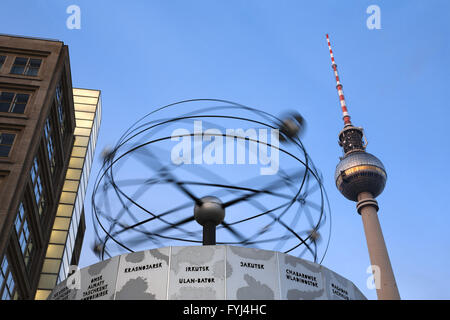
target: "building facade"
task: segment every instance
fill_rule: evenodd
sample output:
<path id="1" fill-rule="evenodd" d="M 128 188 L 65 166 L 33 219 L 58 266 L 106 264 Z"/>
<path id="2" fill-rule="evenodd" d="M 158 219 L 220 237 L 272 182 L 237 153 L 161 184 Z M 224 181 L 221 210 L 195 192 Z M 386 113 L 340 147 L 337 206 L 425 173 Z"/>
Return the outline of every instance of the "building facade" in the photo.
<path id="1" fill-rule="evenodd" d="M 75 139 L 63 187 L 49 241 L 35 299 L 39 300 L 46 299 L 56 284 L 66 279 L 71 270 L 71 265 L 74 269 L 78 264 L 85 230 L 84 213 L 84 201 L 96 144 L 101 120 L 101 102 L 100 91 L 74 88 L 73 91 L 76 125 L 74 133 Z"/>
<path id="2" fill-rule="evenodd" d="M 62 41 L 0 35 L 0 299 L 34 299 L 40 282 L 47 255 L 51 247 L 50 241 L 62 234 L 55 233 L 62 221 L 54 218 L 59 217 L 60 204 L 64 190 L 76 190 L 75 202 L 80 192 L 73 181 L 78 179 L 67 179 L 69 175 L 88 175 L 81 171 L 70 171 L 69 168 L 84 170 L 84 157 L 81 168 L 69 165 L 78 161 L 71 158 L 76 149 L 76 154 L 83 154 L 82 148 L 86 149 L 85 157 L 92 157 L 93 151 L 88 154 L 88 145 L 84 148 L 80 139 L 76 139 L 76 119 L 68 47 Z M 69 228 L 77 229 L 68 233 L 69 245 L 64 244 L 63 248 L 71 253 L 63 251 L 61 258 L 64 254 L 72 261 L 78 259 L 84 231 L 82 203 L 78 200 L 78 211 L 70 214 Z M 84 128 L 87 124 L 81 122 Z"/>

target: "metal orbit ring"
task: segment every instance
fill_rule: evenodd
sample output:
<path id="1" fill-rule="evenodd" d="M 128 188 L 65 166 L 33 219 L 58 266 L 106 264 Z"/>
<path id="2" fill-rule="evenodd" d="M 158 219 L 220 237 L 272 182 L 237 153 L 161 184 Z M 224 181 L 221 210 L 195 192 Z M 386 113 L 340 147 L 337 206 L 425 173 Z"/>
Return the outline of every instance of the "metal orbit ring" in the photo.
<path id="1" fill-rule="evenodd" d="M 96 241 L 93 250 L 103 259 L 107 256 L 147 249 L 151 246 L 172 245 L 183 243 L 202 243 L 200 225 L 196 224 L 192 209 L 197 205 L 201 205 L 205 196 L 220 197 L 223 210 L 227 210 L 225 218 L 217 227 L 218 239 L 217 244 L 241 245 L 273 250 L 303 256 L 308 253 L 314 262 L 322 263 L 329 245 L 331 230 L 331 216 L 330 207 L 320 174 L 313 164 L 299 137 L 303 124 L 301 116 L 291 115 L 287 118 L 280 119 L 266 112 L 230 101 L 215 99 L 190 99 L 166 105 L 147 114 L 127 129 L 114 148 L 103 153 L 103 163 L 95 182 L 91 201 Z M 206 135 L 218 139 L 235 139 L 244 145 L 248 144 L 249 158 L 251 142 L 260 148 L 264 147 L 283 155 L 283 164 L 273 176 L 254 176 L 250 179 L 232 182 L 228 181 L 231 177 L 240 178 L 254 169 L 251 165 L 239 167 L 215 164 L 212 171 L 204 164 L 174 164 L 164 160 L 163 155 L 166 151 L 156 145 L 170 145 L 173 140 L 199 137 L 199 133 L 167 134 L 171 127 L 190 124 L 194 121 L 201 121 L 209 127 L 221 127 L 237 123 L 255 126 L 268 130 L 278 130 L 283 147 L 263 139 L 243 135 L 224 133 L 220 130 Z M 328 224 L 327 241 L 321 241 L 323 237 L 319 230 L 324 224 Z M 168 113 L 164 118 L 154 118 L 156 113 Z M 182 107 L 190 112 L 180 114 L 177 108 Z M 286 169 L 285 163 L 294 163 L 293 169 Z M 188 202 L 182 202 L 176 194 L 188 198 Z M 149 198 L 143 196 L 158 188 Z M 181 179 L 176 171 L 185 170 Z M 128 161 L 127 171 L 121 170 Z M 300 219 L 302 215 L 306 217 L 307 222 Z M 324 249 L 320 248 L 319 243 L 324 243 Z"/>

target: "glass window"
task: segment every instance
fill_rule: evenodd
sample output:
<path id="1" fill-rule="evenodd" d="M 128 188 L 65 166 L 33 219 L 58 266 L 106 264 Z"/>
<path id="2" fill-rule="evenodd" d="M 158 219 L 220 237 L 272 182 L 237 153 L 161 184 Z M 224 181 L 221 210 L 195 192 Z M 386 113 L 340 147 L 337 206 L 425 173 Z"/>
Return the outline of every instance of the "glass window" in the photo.
<path id="1" fill-rule="evenodd" d="M 73 248 L 67 248 L 63 262 L 64 265 L 66 270 L 66 276 L 69 271 L 69 268 L 72 254 Z"/>
<path id="2" fill-rule="evenodd" d="M 1 69 L 6 59 L 6 56 L 2 55 L 0 55 L 0 69 Z"/>
<path id="3" fill-rule="evenodd" d="M 57 106 L 58 120 L 59 122 L 61 135 L 64 135 L 65 127 L 65 114 L 62 103 L 61 104 Z"/>
<path id="4" fill-rule="evenodd" d="M 32 76 L 37 76 L 41 65 L 42 59 L 28 58 L 20 57 L 16 57 L 16 58 L 12 67 L 10 73 L 14 74 Z"/>
<path id="5" fill-rule="evenodd" d="M 39 282 L 38 287 L 42 289 L 48 289 L 52 290 L 55 286 L 56 285 L 56 281 L 57 275 L 55 274 L 41 274 L 41 276 Z"/>
<path id="6" fill-rule="evenodd" d="M 11 69 L 11 73 L 13 74 L 17 74 L 21 75 L 24 73 L 28 60 L 27 58 L 20 57 L 16 57 L 16 58 L 13 65 Z"/>
<path id="7" fill-rule="evenodd" d="M 80 104 L 74 103 L 74 108 L 76 112 L 78 111 L 85 112 L 89 112 L 94 113 L 96 109 L 96 105 L 92 105 Z"/>
<path id="8" fill-rule="evenodd" d="M 84 104 L 91 105 L 95 108 L 96 104 L 97 106 L 98 98 L 92 97 L 80 96 L 76 96 L 75 94 L 74 99 L 74 103 L 79 104 Z"/>
<path id="9" fill-rule="evenodd" d="M 41 65 L 41 59 L 30 59 L 29 62 L 28 67 L 25 74 L 31 76 L 37 76 Z"/>
<path id="10" fill-rule="evenodd" d="M 0 97 L 0 112 L 9 112 L 12 102 L 14 98 L 14 93 L 10 92 L 1 92 Z"/>
<path id="11" fill-rule="evenodd" d="M 70 256 L 73 249 L 72 244 L 73 242 L 70 230 L 73 228 L 73 227 L 67 231 L 67 235 L 66 242 L 65 241 L 66 246 L 65 251 L 66 251 L 65 255 L 68 256 Z"/>
<path id="12" fill-rule="evenodd" d="M 69 231 L 70 248 L 70 252 L 67 253 L 70 255 L 73 250 L 73 246 L 75 242 L 75 233 L 74 229 L 75 229 L 74 225 L 72 225 Z M 69 259 L 67 260 L 70 260 L 70 256 L 68 257 Z"/>
<path id="13" fill-rule="evenodd" d="M 84 160 L 83 158 L 71 157 L 69 163 L 69 167 L 72 168 L 77 168 L 81 169 L 83 166 Z"/>
<path id="14" fill-rule="evenodd" d="M 57 216 L 64 217 L 71 217 L 72 215 L 73 207 L 72 205 L 68 205 L 60 204 L 58 207 L 57 212 Z"/>
<path id="15" fill-rule="evenodd" d="M 73 147 L 71 156 L 76 157 L 84 158 L 86 154 L 87 148 L 83 147 Z"/>
<path id="16" fill-rule="evenodd" d="M 79 181 L 66 180 L 63 186 L 63 191 L 76 192 L 77 192 L 78 188 Z"/>
<path id="17" fill-rule="evenodd" d="M 60 203 L 73 204 L 75 201 L 76 193 L 74 192 L 62 192 L 61 194 Z"/>
<path id="18" fill-rule="evenodd" d="M 55 273 L 55 274 L 59 272 L 60 264 L 60 260 L 54 259 L 46 259 L 45 258 L 43 267 L 42 272 L 47 273 Z"/>
<path id="19" fill-rule="evenodd" d="M 58 103 L 61 103 L 62 101 L 63 95 L 62 84 L 61 82 L 59 83 L 58 84 L 56 88 L 56 98 Z"/>
<path id="20" fill-rule="evenodd" d="M 96 90 L 86 89 L 82 89 L 74 88 L 73 91 L 73 95 L 76 96 L 80 96 L 93 97 L 98 98 L 100 93 L 100 91 Z"/>
<path id="21" fill-rule="evenodd" d="M 16 96 L 10 112 L 17 113 L 21 113 L 23 114 L 27 103 L 29 98 L 29 94 L 16 94 Z"/>
<path id="22" fill-rule="evenodd" d="M 15 222 L 15 227 L 17 236 L 25 264 L 27 267 L 32 263 L 30 263 L 32 258 L 33 252 L 33 243 L 27 219 L 27 215 L 23 203 L 20 203 Z"/>
<path id="23" fill-rule="evenodd" d="M 65 127 L 66 115 L 64 109 L 64 104 L 63 85 L 62 81 L 60 81 L 57 86 L 55 94 L 56 98 L 56 107 L 58 119 L 60 130 L 61 135 L 64 136 L 65 132 Z"/>
<path id="24" fill-rule="evenodd" d="M 23 114 L 25 110 L 26 105 L 29 99 L 29 94 L 16 93 L 10 92 L 1 92 L 0 95 L 0 112 L 5 112 L 18 113 Z"/>
<path id="25" fill-rule="evenodd" d="M 56 217 L 55 220 L 53 227 L 53 229 L 64 230 L 68 230 L 71 222 L 70 218 L 60 217 Z"/>
<path id="26" fill-rule="evenodd" d="M 64 245 L 49 244 L 48 247 L 46 255 L 47 258 L 56 258 L 60 259 L 62 256 L 64 248 Z"/>
<path id="27" fill-rule="evenodd" d="M 84 120 L 76 119 L 76 126 L 78 127 L 91 128 L 93 124 L 93 121 L 88 120 Z"/>
<path id="28" fill-rule="evenodd" d="M 50 294 L 51 292 L 51 290 L 40 290 L 40 289 L 36 291 L 35 300 L 46 300 Z"/>
<path id="29" fill-rule="evenodd" d="M 35 200 L 39 211 L 38 211 L 40 216 L 42 216 L 42 214 L 45 209 L 45 198 L 43 190 L 43 186 L 40 174 L 40 170 L 37 157 L 34 158 L 34 159 L 32 168 L 30 174 Z"/>
<path id="30" fill-rule="evenodd" d="M 70 169 L 70 168 L 67 170 L 66 179 L 77 180 L 79 180 L 81 176 L 81 172 L 82 173 L 80 169 Z"/>
<path id="31" fill-rule="evenodd" d="M 65 271 L 64 266 L 62 263 L 60 269 L 57 279 L 57 283 L 61 282 L 62 281 L 67 278 L 65 275 Z"/>
<path id="32" fill-rule="evenodd" d="M 15 138 L 15 134 L 5 133 L 1 133 L 0 131 L 0 157 L 8 157 L 13 144 Z"/>
<path id="33" fill-rule="evenodd" d="M 50 243 L 57 244 L 65 244 L 67 236 L 67 231 L 53 230 L 50 237 Z"/>
<path id="34" fill-rule="evenodd" d="M 74 146 L 87 147 L 87 146 L 89 142 L 89 137 L 81 136 L 75 136 L 75 139 Z"/>
<path id="35" fill-rule="evenodd" d="M 47 118 L 44 129 L 44 134 L 47 152 L 48 160 L 49 158 L 50 168 L 52 175 L 55 173 L 56 164 L 55 153 L 55 147 L 53 137 L 53 129 L 50 120 L 50 118 Z"/>
<path id="36" fill-rule="evenodd" d="M 8 261 L 6 255 L 2 259 L 0 267 L 0 299 L 3 300 L 11 300 L 14 298 L 15 284 Z"/>
<path id="37" fill-rule="evenodd" d="M 76 135 L 85 136 L 89 136 L 91 131 L 91 129 L 84 128 L 80 128 L 76 127 L 74 131 L 75 136 Z"/>
<path id="38" fill-rule="evenodd" d="M 75 118 L 78 120 L 94 120 L 95 113 L 89 112 L 81 112 L 75 111 Z"/>

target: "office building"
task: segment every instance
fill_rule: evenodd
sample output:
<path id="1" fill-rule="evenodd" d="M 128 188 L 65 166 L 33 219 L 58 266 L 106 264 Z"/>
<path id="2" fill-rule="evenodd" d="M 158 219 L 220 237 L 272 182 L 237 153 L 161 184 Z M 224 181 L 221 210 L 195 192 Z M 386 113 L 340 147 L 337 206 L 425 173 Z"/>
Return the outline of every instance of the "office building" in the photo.
<path id="1" fill-rule="evenodd" d="M 100 97 L 98 91 L 73 89 L 72 85 L 68 46 L 61 41 L 4 35 L 0 36 L 0 299 L 32 299 L 44 296 L 46 291 L 40 291 L 40 296 L 36 296 L 37 289 L 50 282 L 50 274 L 54 271 L 55 285 L 59 276 L 67 273 L 69 264 L 76 263 L 79 257 L 84 231 L 83 202 L 100 120 Z"/>

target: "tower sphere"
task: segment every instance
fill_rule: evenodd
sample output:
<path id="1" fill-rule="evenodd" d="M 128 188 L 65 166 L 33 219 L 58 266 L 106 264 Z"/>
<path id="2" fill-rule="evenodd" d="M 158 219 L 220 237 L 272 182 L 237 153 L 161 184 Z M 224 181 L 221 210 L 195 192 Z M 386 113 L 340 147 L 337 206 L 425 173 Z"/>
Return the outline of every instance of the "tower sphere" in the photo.
<path id="1" fill-rule="evenodd" d="M 387 177 L 384 167 L 381 161 L 372 154 L 362 151 L 357 151 L 346 154 L 345 156 L 337 165 L 335 173 L 335 179 L 336 185 L 340 192 L 348 199 L 356 202 L 359 193 L 364 192 L 370 192 L 374 198 L 381 194 L 384 189 Z"/>
<path id="2" fill-rule="evenodd" d="M 194 216 L 196 221 L 202 226 L 209 222 L 213 222 L 215 226 L 216 225 L 220 224 L 223 220 L 225 216 L 225 211 L 222 206 L 222 202 L 217 198 L 212 196 L 207 196 L 200 199 L 202 203 L 201 205 L 195 205 L 194 212 Z"/>

